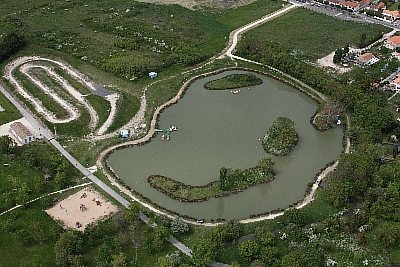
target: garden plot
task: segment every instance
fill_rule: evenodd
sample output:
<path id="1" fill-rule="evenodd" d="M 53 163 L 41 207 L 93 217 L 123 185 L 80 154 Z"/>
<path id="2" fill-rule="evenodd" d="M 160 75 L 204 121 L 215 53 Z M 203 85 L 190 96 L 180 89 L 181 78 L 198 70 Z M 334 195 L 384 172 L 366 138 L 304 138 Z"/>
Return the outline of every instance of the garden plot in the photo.
<path id="1" fill-rule="evenodd" d="M 70 66 L 62 62 L 37 56 L 21 57 L 8 64 L 5 69 L 5 76 L 16 89 L 17 92 L 31 104 L 34 110 L 43 116 L 45 120 L 55 124 L 62 124 L 77 120 L 80 117 L 82 108 L 86 109 L 90 115 L 90 122 L 88 126 L 96 135 L 100 135 L 104 134 L 112 123 L 116 114 L 116 104 L 119 97 L 117 92 L 104 97 L 110 104 L 110 110 L 109 115 L 103 125 L 99 126 L 99 119 L 96 111 L 85 97 L 91 94 L 95 94 L 97 89 L 93 83 L 86 77 Z M 80 88 L 75 88 L 78 83 Z M 60 114 L 56 115 L 55 109 Z"/>

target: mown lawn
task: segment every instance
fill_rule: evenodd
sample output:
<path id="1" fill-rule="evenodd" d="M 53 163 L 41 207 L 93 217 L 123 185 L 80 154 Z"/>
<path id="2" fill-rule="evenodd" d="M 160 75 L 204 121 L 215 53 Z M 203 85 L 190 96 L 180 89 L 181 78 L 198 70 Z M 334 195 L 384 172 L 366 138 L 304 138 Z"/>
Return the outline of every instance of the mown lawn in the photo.
<path id="1" fill-rule="evenodd" d="M 302 8 L 297 9 L 253 29 L 245 34 L 245 38 L 250 37 L 279 43 L 283 47 L 292 49 L 294 55 L 295 54 L 310 60 L 315 60 L 322 57 L 347 44 L 357 46 L 359 45 L 362 34 L 366 34 L 366 40 L 373 38 L 384 32 L 390 32 L 389 28 L 379 25 L 354 22 L 341 20 L 333 17 L 318 13 Z"/>

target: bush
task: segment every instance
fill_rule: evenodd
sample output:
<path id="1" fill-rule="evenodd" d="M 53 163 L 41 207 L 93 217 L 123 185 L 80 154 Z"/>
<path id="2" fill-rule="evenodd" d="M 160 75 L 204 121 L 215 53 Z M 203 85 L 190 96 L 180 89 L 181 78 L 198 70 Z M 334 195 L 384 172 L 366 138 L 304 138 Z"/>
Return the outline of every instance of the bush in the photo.
<path id="1" fill-rule="evenodd" d="M 171 223 L 170 230 L 175 234 L 181 234 L 185 233 L 189 231 L 189 225 L 185 222 L 179 217 L 177 218 L 175 218 Z"/>

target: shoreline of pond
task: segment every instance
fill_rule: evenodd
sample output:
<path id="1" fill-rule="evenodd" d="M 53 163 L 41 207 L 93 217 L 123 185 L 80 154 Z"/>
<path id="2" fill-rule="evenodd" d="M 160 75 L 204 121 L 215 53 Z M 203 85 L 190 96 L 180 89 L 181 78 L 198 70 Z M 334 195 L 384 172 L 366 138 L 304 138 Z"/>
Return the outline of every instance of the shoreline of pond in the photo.
<path id="1" fill-rule="evenodd" d="M 288 85 L 310 97 L 318 103 L 318 107 L 316 113 L 310 118 L 310 122 L 313 126 L 313 119 L 320 109 L 322 104 L 326 102 L 325 99 L 310 92 L 300 85 L 298 85 L 293 82 L 266 72 L 249 68 L 241 67 L 228 67 L 197 75 L 187 80 L 182 86 L 177 95 L 155 109 L 153 114 L 148 133 L 142 138 L 113 146 L 103 151 L 97 160 L 101 162 L 101 168 L 111 182 L 116 183 L 126 189 L 134 199 L 149 208 L 154 212 L 162 214 L 172 214 L 176 216 L 180 216 L 193 222 L 197 220 L 198 218 L 191 217 L 168 209 L 153 201 L 131 188 L 124 180 L 119 177 L 107 162 L 108 157 L 115 151 L 125 148 L 143 145 L 150 141 L 156 135 L 155 130 L 159 121 L 159 117 L 163 110 L 172 105 L 177 103 L 183 96 L 192 83 L 199 79 L 225 72 L 234 70 L 243 71 L 260 74 Z M 315 183 L 315 177 L 314 182 L 310 182 L 304 194 L 303 198 L 288 206 L 288 208 L 294 207 L 305 200 L 309 195 L 310 190 Z M 263 216 L 267 214 L 273 214 L 285 210 L 286 208 L 281 209 L 276 209 L 263 213 L 253 214 L 247 217 L 252 218 Z M 323 172 L 326 168 L 332 165 L 332 161 L 318 172 L 315 176 L 317 179 L 319 174 Z M 212 222 L 218 221 L 219 222 L 225 220 L 220 218 L 215 220 L 211 219 Z"/>

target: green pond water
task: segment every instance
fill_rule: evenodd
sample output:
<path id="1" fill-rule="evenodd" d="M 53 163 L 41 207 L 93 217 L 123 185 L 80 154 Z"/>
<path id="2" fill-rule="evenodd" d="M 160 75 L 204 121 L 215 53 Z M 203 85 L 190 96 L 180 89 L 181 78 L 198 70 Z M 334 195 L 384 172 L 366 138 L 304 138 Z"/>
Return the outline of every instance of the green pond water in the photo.
<path id="1" fill-rule="evenodd" d="M 285 208 L 303 198 L 308 183 L 313 181 L 318 171 L 328 163 L 337 159 L 342 151 L 343 128 L 339 126 L 324 132 L 316 131 L 310 123 L 310 119 L 317 109 L 317 103 L 304 94 L 283 83 L 258 74 L 264 84 L 249 88 L 242 88 L 239 94 L 232 94 L 229 90 L 221 91 L 210 91 L 203 88 L 205 82 L 234 73 L 244 73 L 240 71 L 230 71 L 198 80 L 189 87 L 184 96 L 178 103 L 165 109 L 160 116 L 158 129 L 167 129 L 170 124 L 178 126 L 178 131 L 171 133 L 171 141 L 161 141 L 160 134 L 156 135 L 151 141 L 145 145 L 122 149 L 112 153 L 107 160 L 118 176 L 134 189 L 154 202 L 170 210 L 197 218 L 212 219 L 237 219 L 246 218 L 253 214 L 263 213 L 279 208 Z M 288 117 L 295 122 L 300 141 L 289 155 L 284 157 L 274 157 L 277 173 L 275 180 L 265 184 L 257 185 L 232 196 L 212 199 L 198 203 L 187 203 L 177 201 L 152 188 L 147 182 L 147 176 L 154 174 L 158 174 L 173 178 L 187 184 L 202 185 L 218 179 L 220 167 L 247 168 L 256 165 L 259 160 L 267 155 L 261 144 L 262 137 L 278 116 Z"/>

